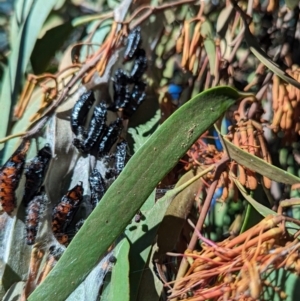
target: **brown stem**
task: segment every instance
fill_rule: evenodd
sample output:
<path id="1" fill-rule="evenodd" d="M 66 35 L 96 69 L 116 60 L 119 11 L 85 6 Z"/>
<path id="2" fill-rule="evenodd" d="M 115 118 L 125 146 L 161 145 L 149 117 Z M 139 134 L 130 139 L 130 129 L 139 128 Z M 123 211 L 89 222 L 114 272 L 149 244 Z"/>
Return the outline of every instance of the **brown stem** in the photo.
<path id="1" fill-rule="evenodd" d="M 201 232 L 204 222 L 210 207 L 213 195 L 217 186 L 217 184 L 221 174 L 226 167 L 226 163 L 231 159 L 226 155 L 217 163 L 216 164 L 216 169 L 213 182 L 210 187 L 208 191 L 207 196 L 203 205 L 198 221 L 196 225 L 196 229 L 200 232 Z M 174 285 L 174 293 L 176 290 L 177 280 L 178 280 L 183 277 L 183 276 L 186 272 L 188 268 L 189 264 L 185 257 L 183 258 L 180 265 L 176 278 L 176 281 Z M 194 231 L 193 235 L 190 242 L 188 246 L 188 250 L 194 250 L 195 247 L 198 240 L 198 236 L 196 231 Z M 177 299 L 173 299 L 170 301 L 174 301 Z"/>
<path id="2" fill-rule="evenodd" d="M 31 138 L 37 134 L 45 125 L 50 117 L 51 116 L 46 116 L 39 120 L 39 121 L 32 129 L 27 131 L 26 134 L 21 138 L 25 140 Z"/>
<path id="3" fill-rule="evenodd" d="M 210 187 L 208 191 L 208 193 L 201 211 L 199 219 L 196 225 L 196 230 L 197 228 L 199 232 L 201 232 L 206 216 L 209 210 L 212 198 L 214 193 L 217 186 L 217 184 L 221 174 L 226 167 L 226 163 L 230 160 L 228 156 L 226 155 L 217 163 L 216 164 L 216 169 L 213 182 Z M 195 247 L 198 239 L 197 233 L 194 231 L 193 235 L 188 247 L 189 250 L 194 250 Z"/>

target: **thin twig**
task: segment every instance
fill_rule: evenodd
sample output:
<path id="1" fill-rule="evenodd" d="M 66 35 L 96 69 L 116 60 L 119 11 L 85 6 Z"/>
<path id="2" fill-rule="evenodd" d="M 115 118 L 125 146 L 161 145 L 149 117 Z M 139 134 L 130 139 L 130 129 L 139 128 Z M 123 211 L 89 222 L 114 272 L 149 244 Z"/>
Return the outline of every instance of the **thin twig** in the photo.
<path id="1" fill-rule="evenodd" d="M 204 222 L 210 207 L 213 195 L 217 187 L 218 182 L 221 174 L 224 170 L 225 167 L 226 169 L 226 164 L 230 159 L 226 154 L 219 162 L 215 164 L 216 168 L 216 169 L 213 182 L 210 187 L 208 191 L 207 196 L 204 203 L 197 223 L 195 229 L 196 229 L 200 232 L 201 232 Z M 188 268 L 188 262 L 186 258 L 183 258 L 180 265 L 176 278 L 176 281 L 174 285 L 174 292 L 176 291 L 177 281 L 178 280 L 183 277 L 183 276 Z M 193 251 L 197 243 L 198 237 L 197 233 L 195 230 L 194 232 L 190 242 L 188 246 L 188 250 Z"/>

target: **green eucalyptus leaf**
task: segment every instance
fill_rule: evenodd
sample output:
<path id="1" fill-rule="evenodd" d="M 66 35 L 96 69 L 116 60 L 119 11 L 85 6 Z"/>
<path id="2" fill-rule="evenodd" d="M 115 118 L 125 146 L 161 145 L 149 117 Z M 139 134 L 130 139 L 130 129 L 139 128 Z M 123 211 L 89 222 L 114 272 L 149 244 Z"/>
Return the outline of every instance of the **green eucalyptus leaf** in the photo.
<path id="1" fill-rule="evenodd" d="M 9 62 L 4 74 L 3 84 L 0 96 L 1 125 L 0 129 L 0 139 L 6 136 L 10 118 L 11 108 L 17 98 L 23 77 L 29 61 L 31 54 L 40 31 L 49 14 L 58 0 L 51 0 L 45 1 L 41 0 L 37 0 L 32 3 L 30 10 L 26 19 L 20 28 L 17 37 L 12 42 L 11 48 L 12 50 L 9 58 Z"/>
<path id="2" fill-rule="evenodd" d="M 106 15 L 100 14 L 95 14 L 91 15 L 86 15 L 75 18 L 72 21 L 72 26 L 75 27 L 81 26 L 94 21 L 100 22 L 98 21 Z"/>
<path id="3" fill-rule="evenodd" d="M 120 1 L 116 0 L 107 0 L 107 4 L 110 9 L 114 9 L 120 5 Z"/>
<path id="4" fill-rule="evenodd" d="M 138 288 L 138 284 L 140 281 L 141 275 L 148 259 L 150 250 L 149 249 L 156 233 L 156 223 L 159 223 L 161 219 L 160 214 L 164 208 L 161 208 L 160 203 L 155 204 L 155 190 L 154 190 L 143 205 L 141 209 L 143 217 L 139 223 L 134 222 L 128 225 L 125 234 L 130 244 L 130 250 L 128 255 L 128 259 L 130 263 L 129 286 L 130 284 L 130 295 L 128 295 L 128 300 L 134 300 L 137 293 Z M 155 212 L 152 211 L 157 208 L 159 208 L 159 210 Z M 153 226 L 153 222 L 155 223 Z"/>
<path id="5" fill-rule="evenodd" d="M 166 299 L 161 299 L 164 292 L 164 287 L 162 282 L 157 276 L 155 273 L 153 265 L 153 255 L 155 251 L 156 247 L 156 245 L 155 244 L 152 248 L 150 256 L 147 263 L 146 267 L 143 271 L 143 273 L 139 284 L 139 288 L 138 295 L 136 299 L 136 301 L 142 300 L 145 301 L 155 301 L 164 300 Z"/>
<path id="6" fill-rule="evenodd" d="M 205 39 L 204 42 L 204 46 L 209 60 L 210 72 L 213 77 L 215 73 L 216 53 L 216 49 L 214 41 L 211 39 Z"/>
<path id="7" fill-rule="evenodd" d="M 42 27 L 39 34 L 38 39 L 42 39 L 46 32 L 58 26 L 63 24 L 65 21 L 63 17 L 59 14 L 55 12 L 52 11 L 49 15 Z M 56 37 L 55 34 L 54 36 Z"/>
<path id="8" fill-rule="evenodd" d="M 298 275 L 287 270 L 283 268 L 278 269 L 280 270 L 274 270 L 269 272 L 266 276 L 266 280 L 270 282 L 272 286 L 265 286 L 263 297 L 264 300 L 281 301 L 283 300 L 288 301 L 296 301 L 300 300 L 300 292 L 299 288 L 300 284 L 300 279 Z M 276 292 L 274 289 L 275 287 L 286 293 L 286 298 L 281 297 L 280 290 Z"/>
<path id="9" fill-rule="evenodd" d="M 228 4 L 220 13 L 217 20 L 216 27 L 216 31 L 223 39 L 225 36 L 225 34 L 228 27 L 228 25 L 231 19 L 230 17 L 231 17 L 233 10 L 233 6 L 230 4 Z"/>
<path id="10" fill-rule="evenodd" d="M 20 119 L 16 122 L 12 128 L 10 133 L 12 134 L 16 134 L 22 132 L 28 128 L 30 124 L 30 117 L 31 117 L 37 112 L 37 108 L 39 108 L 41 104 L 42 96 L 42 91 L 41 89 L 37 89 L 33 92 L 32 97 L 30 103 L 29 103 L 25 112 L 21 119 Z M 20 143 L 20 138 L 18 137 L 16 138 L 10 139 L 10 140 L 6 142 L 5 147 L 2 158 L 1 158 L 0 162 L 3 163 L 7 160 L 18 146 Z M 30 157 L 30 153 L 28 157 L 29 159 Z"/>
<path id="11" fill-rule="evenodd" d="M 130 292 L 129 285 L 130 287 L 129 276 L 130 269 L 129 252 L 131 247 L 129 242 L 125 236 L 118 244 L 115 248 L 113 253 L 116 259 L 116 262 L 112 270 L 112 273 L 110 281 L 110 285 L 109 294 L 106 300 L 121 300 L 125 301 L 130 300 Z"/>
<path id="12" fill-rule="evenodd" d="M 247 193 L 245 189 L 242 185 L 237 179 L 233 179 L 233 180 L 238 188 L 239 190 L 247 201 L 263 216 L 265 217 L 269 215 L 273 215 L 276 216 L 279 214 L 274 211 L 263 205 L 255 200 L 249 195 Z M 295 223 L 290 222 L 286 222 L 285 225 L 287 229 L 288 232 L 292 235 L 294 235 L 300 228 L 300 226 L 295 224 Z"/>
<path id="13" fill-rule="evenodd" d="M 12 46 L 14 42 L 17 39 L 19 32 L 21 28 L 24 24 L 26 20 L 34 2 L 34 0 L 16 0 L 14 6 L 14 13 L 11 18 L 10 23 L 11 21 L 10 32 L 10 43 Z"/>
<path id="14" fill-rule="evenodd" d="M 207 54 L 209 60 L 210 72 L 213 77 L 215 73 L 216 53 L 216 49 L 214 41 L 214 36 L 213 29 L 212 25 L 210 21 L 206 20 L 201 26 L 201 35 L 204 39 L 204 47 Z"/>
<path id="15" fill-rule="evenodd" d="M 260 222 L 263 218 L 263 216 L 248 202 L 246 211 L 245 215 L 243 219 L 243 224 L 241 228 L 241 233 L 251 228 Z M 267 207 L 271 207 L 266 197 L 266 195 L 263 186 L 259 184 L 255 191 L 251 191 L 251 197 L 254 199 L 259 200 L 260 204 L 261 204 Z"/>
<path id="16" fill-rule="evenodd" d="M 208 20 L 206 20 L 206 22 L 205 20 L 201 26 L 201 37 L 202 35 L 204 39 L 210 39 L 212 40 L 214 38 L 213 27 L 210 21 Z"/>
<path id="17" fill-rule="evenodd" d="M 165 10 L 164 13 L 164 15 L 168 25 L 172 24 L 176 20 L 176 16 L 174 12 L 170 10 Z"/>
<path id="18" fill-rule="evenodd" d="M 85 222 L 66 250 L 61 258 L 45 280 L 29 297 L 28 301 L 53 300 L 53 294 L 57 301 L 63 300 L 81 283 L 115 239 L 120 235 L 161 179 L 169 172 L 197 139 L 202 134 L 242 95 L 230 87 L 217 87 L 198 94 L 192 99 L 181 107 L 163 123 L 129 161 L 120 175 L 110 187 L 98 205 Z"/>
<path id="19" fill-rule="evenodd" d="M 130 268 L 130 300 L 137 300 L 137 296 L 142 275 L 151 252 L 151 246 L 157 233 L 157 229 L 167 209 L 173 198 L 173 195 L 169 195 L 159 200 L 152 208 L 145 213 L 143 213 L 143 218 L 139 223 L 135 223 L 135 225 L 129 224 L 125 232 L 130 242 L 131 246 L 129 254 Z M 155 191 L 154 191 L 147 200 L 145 204 L 148 203 L 152 204 L 155 199 Z M 136 229 L 131 230 L 132 226 Z"/>
<path id="20" fill-rule="evenodd" d="M 104 20 L 99 26 L 99 20 L 97 19 L 95 20 L 94 21 L 92 17 L 89 20 L 89 23 L 87 27 L 87 32 L 88 36 L 83 40 L 83 43 L 87 42 L 87 45 L 84 45 L 84 44 L 80 46 L 80 55 L 79 60 L 81 61 L 85 61 L 87 57 L 91 55 L 91 53 L 95 52 L 104 41 L 107 36 L 110 33 L 113 20 L 111 19 Z M 84 16 L 74 19 L 72 22 L 72 26 L 75 27 L 88 21 L 88 19 L 84 19 L 89 17 L 91 16 Z M 92 35 L 92 39 L 90 41 L 89 35 Z M 94 29 L 97 28 L 96 30 Z"/>
<path id="21" fill-rule="evenodd" d="M 249 29 L 247 20 L 247 16 L 243 10 L 235 3 L 234 2 L 234 7 L 241 15 L 243 22 L 244 22 L 245 38 L 251 52 L 267 67 L 284 81 L 300 89 L 300 83 L 296 80 L 290 76 L 275 63 L 260 46 L 257 40 L 252 34 Z"/>
<path id="22" fill-rule="evenodd" d="M 195 196 L 199 188 L 202 184 L 202 180 L 198 179 L 186 189 L 176 195 L 176 196 L 168 208 L 163 219 L 158 231 L 157 241 L 158 249 L 155 253 L 153 257 L 161 262 L 165 256 L 166 252 L 172 251 L 178 240 L 179 236 L 186 221 L 186 217 L 190 211 L 191 207 L 195 200 Z M 182 176 L 176 185 L 176 187 L 189 180 L 194 176 L 195 171 L 191 170 Z M 199 167 L 195 173 L 199 173 L 201 170 Z"/>
<path id="23" fill-rule="evenodd" d="M 40 74 L 46 71 L 46 69 L 49 63 L 54 56 L 56 51 L 60 49 L 60 48 L 65 42 L 68 37 L 72 32 L 74 28 L 71 21 L 69 21 L 54 27 L 50 29 L 44 34 L 42 38 L 37 40 L 31 56 L 31 63 L 35 74 Z"/>
<path id="24" fill-rule="evenodd" d="M 239 164 L 244 166 L 264 176 L 268 177 L 268 178 L 277 182 L 291 185 L 296 184 L 300 182 L 300 178 L 297 177 L 275 166 L 270 164 L 263 160 L 241 149 L 223 137 L 223 141 L 229 156 Z"/>

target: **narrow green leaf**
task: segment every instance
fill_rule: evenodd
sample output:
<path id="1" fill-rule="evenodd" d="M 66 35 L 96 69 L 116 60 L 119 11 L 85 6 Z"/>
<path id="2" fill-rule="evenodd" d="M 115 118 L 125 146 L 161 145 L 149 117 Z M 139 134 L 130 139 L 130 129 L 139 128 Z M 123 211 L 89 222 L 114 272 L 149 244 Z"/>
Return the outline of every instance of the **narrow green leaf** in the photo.
<path id="1" fill-rule="evenodd" d="M 98 14 L 82 16 L 76 18 L 72 20 L 72 26 L 75 27 L 76 27 L 90 23 L 94 21 L 98 21 L 98 23 L 100 19 L 108 16 L 112 14 L 106 14 L 106 15 L 102 13 L 103 14 Z"/>
<path id="2" fill-rule="evenodd" d="M 121 1 L 115 0 L 107 0 L 107 4 L 110 9 L 114 9 L 119 6 L 120 2 Z"/>
<path id="3" fill-rule="evenodd" d="M 138 301 L 140 300 L 147 301 L 153 301 L 166 300 L 162 297 L 164 290 L 164 286 L 161 280 L 156 276 L 153 265 L 153 255 L 155 251 L 157 248 L 156 243 L 151 249 L 151 253 L 146 266 L 143 272 L 140 283 L 139 284 L 139 289 L 137 298 L 134 300 Z"/>
<path id="4" fill-rule="evenodd" d="M 99 48 L 99 44 L 100 46 L 105 40 L 105 39 L 110 32 L 113 21 L 113 19 L 107 19 L 102 22 L 100 26 L 99 25 L 99 20 L 92 21 L 86 26 L 87 34 L 87 35 L 83 41 L 83 43 L 87 42 L 87 44 L 91 44 L 94 51 Z M 81 61 L 85 61 L 87 57 L 91 54 L 91 50 L 90 45 L 82 45 L 81 49 L 80 50 L 80 55 L 79 60 Z M 77 18 L 72 21 L 72 26 L 74 27 L 78 25 L 76 19 L 79 19 Z M 90 34 L 92 37 L 92 39 L 89 38 Z M 96 31 L 95 30 L 96 27 L 98 27 Z M 83 18 L 85 17 L 81 17 L 79 18 Z"/>
<path id="5" fill-rule="evenodd" d="M 174 12 L 170 10 L 165 10 L 164 13 L 165 18 L 168 25 L 174 24 L 175 19 L 176 21 L 176 16 Z"/>
<path id="6" fill-rule="evenodd" d="M 297 177 L 275 166 L 270 164 L 263 160 L 241 149 L 223 137 L 223 141 L 226 147 L 226 149 L 230 157 L 238 163 L 252 170 L 277 182 L 292 185 L 300 182 L 300 178 Z"/>
<path id="7" fill-rule="evenodd" d="M 215 68 L 216 54 L 216 50 L 214 42 L 212 39 L 205 39 L 204 42 L 204 46 L 209 60 L 210 72 L 213 77 L 215 74 Z"/>
<path id="8" fill-rule="evenodd" d="M 37 109 L 41 104 L 42 96 L 42 92 L 41 90 L 37 90 L 33 92 L 33 93 L 31 101 L 28 105 L 28 106 L 22 118 L 17 121 L 11 129 L 10 134 L 14 134 L 19 133 L 24 131 L 24 129 L 27 129 L 30 124 L 30 117 L 31 117 L 36 113 Z M 3 164 L 10 157 L 13 152 L 18 146 L 20 143 L 20 138 L 18 137 L 16 138 L 11 139 L 5 143 L 5 148 L 1 158 L 0 159 L 0 164 Z M 28 158 L 30 158 L 29 155 Z"/>
<path id="9" fill-rule="evenodd" d="M 208 38 L 206 39 L 210 39 L 212 40 L 214 38 L 213 27 L 210 21 L 209 20 L 205 20 L 201 26 L 201 37 L 202 35 L 205 39 Z"/>
<path id="10" fill-rule="evenodd" d="M 143 205 L 141 209 L 143 215 L 143 219 L 138 223 L 132 223 L 127 226 L 125 233 L 130 243 L 130 250 L 129 254 L 130 270 L 129 278 L 130 288 L 130 295 L 128 300 L 123 298 L 124 301 L 135 300 L 138 291 L 140 279 L 142 275 L 143 270 L 145 267 L 151 249 L 151 245 L 153 241 L 157 231 L 157 227 L 161 220 L 172 198 L 170 198 L 163 202 L 162 200 L 158 201 L 155 205 L 155 189 L 147 199 Z M 142 209 L 147 210 L 147 211 L 143 211 Z M 151 206 L 153 208 L 149 208 Z"/>
<path id="11" fill-rule="evenodd" d="M 111 280 L 108 300 L 114 301 L 115 300 L 124 300 L 122 301 L 130 300 L 129 279 L 130 265 L 129 256 L 130 244 L 126 237 L 119 242 L 114 251 L 114 255 L 117 259 L 117 260 L 112 270 Z"/>
<path id="12" fill-rule="evenodd" d="M 204 38 L 204 47 L 207 54 L 209 60 L 210 72 L 213 77 L 215 74 L 216 53 L 216 49 L 215 44 L 213 38 L 214 37 L 212 23 L 207 20 L 202 24 L 201 29 L 201 34 Z"/>
<path id="13" fill-rule="evenodd" d="M 255 200 L 249 195 L 247 193 L 245 189 L 241 183 L 236 179 L 233 179 L 236 185 L 242 194 L 245 198 L 261 215 L 265 217 L 269 215 L 273 215 L 276 216 L 279 214 L 274 211 L 261 204 Z M 285 224 L 288 232 L 292 235 L 294 235 L 300 228 L 300 226 L 295 224 L 291 222 L 286 222 Z"/>
<path id="14" fill-rule="evenodd" d="M 105 195 L 74 238 L 61 258 L 45 280 L 29 297 L 28 301 L 53 300 L 54 295 L 57 301 L 64 300 L 82 281 L 111 244 L 124 230 L 137 211 L 145 201 L 161 179 L 168 173 L 194 142 L 203 133 L 241 96 L 236 90 L 230 87 L 217 87 L 206 91 L 199 94 L 181 107 L 163 123 L 151 137 L 137 152 L 129 161 L 124 169 L 117 179 L 110 187 Z"/>
<path id="15" fill-rule="evenodd" d="M 290 76 L 275 63 L 260 46 L 258 42 L 254 36 L 252 34 L 249 29 L 247 20 L 247 16 L 243 10 L 234 2 L 234 8 L 239 12 L 244 23 L 245 37 L 245 39 L 248 45 L 251 52 L 267 67 L 284 81 L 300 89 L 300 83 Z"/>
<path id="16" fill-rule="evenodd" d="M 18 95 L 21 83 L 33 49 L 40 30 L 50 12 L 56 3 L 57 0 L 50 0 L 46 1 L 40 0 L 35 0 L 24 23 L 20 29 L 17 37 L 13 42 L 11 46 L 12 51 L 9 58 L 9 62 L 5 72 L 0 98 L 1 123 L 0 132 L 0 139 L 6 136 L 10 118 L 11 107 L 14 103 Z"/>
<path id="17" fill-rule="evenodd" d="M 186 221 L 186 217 L 190 211 L 191 207 L 194 202 L 197 191 L 202 184 L 202 180 L 198 179 L 186 189 L 176 195 L 176 196 L 168 208 L 163 219 L 158 231 L 157 241 L 158 249 L 155 253 L 153 257 L 161 262 L 161 259 L 165 257 L 166 252 L 172 251 L 178 240 L 178 238 Z M 195 175 L 195 171 L 191 170 L 182 176 L 178 182 L 176 186 L 181 184 L 191 179 Z M 197 173 L 199 173 L 202 169 L 198 168 Z"/>
<path id="18" fill-rule="evenodd" d="M 241 229 L 241 233 L 251 228 L 260 222 L 263 218 L 263 216 L 248 202 L 246 211 L 245 215 L 243 219 L 243 223 Z M 263 205 L 267 207 L 271 207 L 266 197 L 266 195 L 263 186 L 259 184 L 255 191 L 251 191 L 251 195 L 253 199 L 258 200 Z"/>
<path id="19" fill-rule="evenodd" d="M 56 51 L 61 47 L 73 30 L 72 22 L 70 21 L 63 24 L 57 26 L 48 30 L 42 38 L 37 40 L 31 56 L 31 61 L 33 70 L 35 74 L 39 74 L 44 73 L 50 61 L 54 56 Z"/>
<path id="20" fill-rule="evenodd" d="M 225 34 L 228 27 L 228 25 L 231 19 L 230 17 L 231 17 L 233 10 L 233 6 L 230 4 L 228 4 L 220 13 L 217 20 L 216 27 L 216 31 L 223 39 L 225 36 Z"/>
<path id="21" fill-rule="evenodd" d="M 31 8 L 34 1 L 35 0 L 16 0 L 14 6 L 14 13 L 11 18 L 10 35 L 10 43 L 12 46 L 15 40 L 16 42 L 20 29 L 25 22 L 27 18 Z"/>
<path id="22" fill-rule="evenodd" d="M 266 279 L 271 285 L 266 286 L 263 293 L 263 297 L 261 296 L 261 300 L 283 301 L 281 300 L 290 301 L 296 301 L 300 300 L 300 292 L 299 288 L 300 284 L 300 279 L 298 275 L 284 268 L 280 268 L 279 270 L 271 270 L 268 274 Z M 280 290 L 286 293 L 286 297 L 282 296 L 280 291 L 273 289 L 275 288 L 280 288 Z"/>

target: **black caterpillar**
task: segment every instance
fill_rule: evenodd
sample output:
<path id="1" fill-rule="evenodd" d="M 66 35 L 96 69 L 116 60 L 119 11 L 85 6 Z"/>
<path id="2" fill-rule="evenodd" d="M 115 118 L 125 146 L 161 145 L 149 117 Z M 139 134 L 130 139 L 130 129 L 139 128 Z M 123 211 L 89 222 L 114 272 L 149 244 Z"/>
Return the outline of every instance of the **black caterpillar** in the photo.
<path id="1" fill-rule="evenodd" d="M 27 205 L 30 201 L 36 194 L 40 188 L 43 182 L 45 174 L 49 164 L 51 157 L 52 159 L 52 154 L 51 149 L 49 144 L 46 144 L 31 161 L 30 164 L 25 167 L 25 176 L 26 178 L 24 195 L 23 200 L 23 205 Z"/>
<path id="2" fill-rule="evenodd" d="M 62 242 L 67 243 L 66 239 L 67 235 L 64 233 L 67 226 L 70 222 L 77 208 L 83 197 L 83 191 L 82 182 L 81 182 L 73 188 L 67 192 L 67 194 L 63 196 L 59 204 L 53 209 L 52 218 L 52 230 L 54 234 L 58 241 L 62 243 Z"/>
<path id="3" fill-rule="evenodd" d="M 78 125 L 76 132 L 76 136 L 73 141 L 73 145 L 83 153 L 88 153 L 93 147 L 97 141 L 103 134 L 106 128 L 106 121 L 107 109 L 105 103 L 101 103 L 101 104 L 95 107 L 91 121 L 88 130 L 85 129 L 83 125 Z M 81 98 L 77 101 L 80 102 Z"/>
<path id="4" fill-rule="evenodd" d="M 123 140 L 119 142 L 116 147 L 115 160 L 115 169 L 116 175 L 119 175 L 123 169 L 125 165 L 127 149 L 127 141 L 125 140 Z"/>
<path id="5" fill-rule="evenodd" d="M 141 42 L 141 29 L 138 27 L 131 32 L 128 37 L 127 46 L 125 50 L 124 57 L 124 61 L 135 59 L 129 76 L 125 70 L 119 69 L 115 72 L 113 80 L 114 98 L 114 104 L 110 108 L 111 110 L 116 111 L 121 111 L 123 114 L 123 118 L 126 119 L 130 118 L 140 105 L 144 101 L 146 97 L 145 89 L 146 85 L 141 79 L 143 75 L 147 68 L 147 59 L 146 54 L 144 49 L 140 48 Z"/>
<path id="6" fill-rule="evenodd" d="M 139 48 L 142 41 L 141 36 L 141 29 L 140 27 L 136 27 L 135 29 L 131 31 L 129 35 L 128 35 L 126 48 L 124 54 L 124 61 L 127 61 L 132 60 L 136 53 Z"/>
<path id="7" fill-rule="evenodd" d="M 136 58 L 134 64 L 130 73 L 130 80 L 134 83 L 136 83 L 140 81 L 140 80 L 147 68 L 147 61 L 146 54 L 144 49 L 138 49 L 136 56 Z"/>
<path id="8" fill-rule="evenodd" d="M 88 91 L 80 96 L 79 100 L 76 102 L 72 110 L 71 117 L 71 127 L 73 132 L 77 137 L 82 130 L 79 129 L 84 125 L 84 123 L 85 119 L 87 115 L 87 114 L 95 100 L 95 99 L 94 95 L 92 91 Z"/>
<path id="9" fill-rule="evenodd" d="M 23 170 L 25 163 L 26 154 L 28 150 L 30 145 L 30 141 L 26 140 L 21 144 L 4 165 L 0 168 L 0 201 L 2 208 L 5 212 L 9 214 L 15 209 L 16 205 L 15 190 L 17 189 Z"/>
<path id="10" fill-rule="evenodd" d="M 106 118 L 107 112 L 106 105 L 103 103 L 99 104 L 101 105 L 95 107 L 88 131 L 87 136 L 83 143 L 83 148 L 84 152 L 88 152 L 94 145 L 98 139 L 103 133 L 106 127 Z"/>
<path id="11" fill-rule="evenodd" d="M 98 155 L 101 156 L 108 154 L 108 153 L 117 140 L 123 128 L 122 118 L 117 118 L 117 120 L 111 123 L 107 129 L 106 130 L 103 136 L 99 146 Z"/>
<path id="12" fill-rule="evenodd" d="M 91 193 L 91 202 L 93 209 L 94 209 L 105 193 L 106 191 L 106 187 L 103 179 L 100 173 L 97 169 L 94 169 L 90 175 L 89 180 L 90 187 Z"/>

